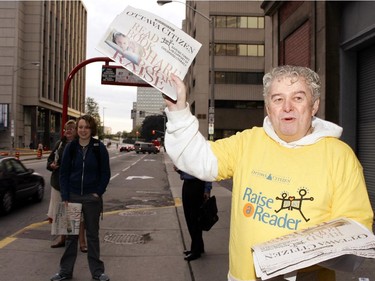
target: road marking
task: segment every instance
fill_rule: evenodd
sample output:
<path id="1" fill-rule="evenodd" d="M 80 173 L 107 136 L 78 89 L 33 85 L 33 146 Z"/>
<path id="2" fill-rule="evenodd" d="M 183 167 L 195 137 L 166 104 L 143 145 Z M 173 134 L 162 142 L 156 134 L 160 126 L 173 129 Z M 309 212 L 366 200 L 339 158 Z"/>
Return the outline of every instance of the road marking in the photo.
<path id="1" fill-rule="evenodd" d="M 0 241 L 0 249 L 3 248 L 9 244 L 15 241 L 17 239 L 12 237 L 11 237 L 8 237 L 4 238 L 4 239 Z"/>
<path id="2" fill-rule="evenodd" d="M 119 173 L 116 174 L 109 179 L 112 180 L 118 176 L 119 176 Z"/>
<path id="3" fill-rule="evenodd" d="M 27 226 L 13 234 L 8 237 L 7 237 L 0 241 L 0 249 L 17 240 L 16 236 L 21 233 L 29 229 L 31 229 L 36 228 L 48 223 L 48 221 L 41 221 L 43 222 L 34 223 L 28 226 Z"/>
<path id="4" fill-rule="evenodd" d="M 141 179 L 151 179 L 154 177 L 146 176 L 130 176 L 126 178 L 126 180 Z"/>

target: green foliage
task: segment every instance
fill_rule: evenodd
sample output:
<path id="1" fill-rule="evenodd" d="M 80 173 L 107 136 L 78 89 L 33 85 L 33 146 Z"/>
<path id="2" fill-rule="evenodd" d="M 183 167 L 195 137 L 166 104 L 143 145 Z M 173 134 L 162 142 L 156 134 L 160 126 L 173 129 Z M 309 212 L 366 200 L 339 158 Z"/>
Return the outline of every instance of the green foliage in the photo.
<path id="1" fill-rule="evenodd" d="M 147 116 L 144 120 L 142 124 L 141 131 L 141 137 L 145 139 L 146 141 L 150 141 L 154 139 L 156 139 L 160 137 L 164 138 L 164 126 L 165 126 L 164 122 L 166 119 L 166 117 L 162 115 L 150 115 L 152 116 Z M 151 134 L 154 129 L 155 131 L 155 135 Z"/>
<path id="2" fill-rule="evenodd" d="M 101 126 L 101 121 L 99 113 L 99 106 L 97 102 L 92 98 L 91 97 L 87 97 L 86 101 L 85 110 L 85 114 L 92 115 L 90 116 L 94 117 L 98 125 L 98 135 L 99 139 L 103 139 L 104 136 L 103 131 L 104 131 L 102 125 Z"/>

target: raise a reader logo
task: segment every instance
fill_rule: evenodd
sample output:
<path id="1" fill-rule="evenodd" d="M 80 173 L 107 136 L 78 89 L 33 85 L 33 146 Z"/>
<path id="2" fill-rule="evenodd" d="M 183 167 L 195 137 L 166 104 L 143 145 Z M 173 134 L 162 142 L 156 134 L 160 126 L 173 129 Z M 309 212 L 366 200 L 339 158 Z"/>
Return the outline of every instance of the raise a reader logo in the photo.
<path id="1" fill-rule="evenodd" d="M 306 188 L 298 189 L 299 197 L 290 196 L 285 192 L 282 193 L 281 197 L 271 198 L 265 195 L 261 192 L 254 192 L 252 188 L 247 187 L 244 192 L 242 199 L 246 202 L 243 207 L 243 215 L 247 218 L 257 220 L 263 223 L 282 228 L 293 230 L 297 230 L 299 225 L 302 221 L 301 219 L 293 218 L 290 216 L 292 210 L 298 210 L 305 222 L 310 221 L 305 216 L 302 210 L 302 202 L 305 200 L 313 201 L 314 197 L 305 197 L 308 193 Z M 276 200 L 281 200 L 281 207 L 275 208 Z M 278 213 L 283 210 L 285 211 L 278 214 Z"/>

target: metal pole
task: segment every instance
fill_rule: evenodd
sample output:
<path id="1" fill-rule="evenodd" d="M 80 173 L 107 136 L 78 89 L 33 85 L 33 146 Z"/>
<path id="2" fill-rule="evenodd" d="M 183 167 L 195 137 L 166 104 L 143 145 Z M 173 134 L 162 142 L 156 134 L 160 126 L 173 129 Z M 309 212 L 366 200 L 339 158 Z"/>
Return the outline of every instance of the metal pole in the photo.
<path id="1" fill-rule="evenodd" d="M 61 136 L 63 136 L 63 127 L 66 122 L 67 122 L 68 114 L 68 108 L 69 92 L 69 88 L 71 81 L 76 73 L 82 68 L 88 64 L 95 62 L 103 61 L 107 64 L 112 61 L 110 58 L 106 57 L 95 57 L 97 58 L 88 59 L 78 64 L 69 74 L 65 82 L 64 86 L 63 99 L 62 120 L 61 132 Z"/>
<path id="2" fill-rule="evenodd" d="M 12 78 L 12 82 L 11 101 L 12 105 L 10 111 L 11 109 L 11 129 L 10 136 L 11 134 L 10 143 L 10 155 L 14 155 L 15 143 L 15 137 L 17 133 L 17 113 L 16 115 L 17 109 L 17 92 L 16 75 L 17 71 L 30 64 L 31 65 L 39 66 L 41 62 L 27 62 L 17 68 L 13 69 Z"/>
<path id="3" fill-rule="evenodd" d="M 10 135 L 11 133 L 10 144 L 10 155 L 13 155 L 14 151 L 14 144 L 15 126 L 15 122 L 16 122 L 15 118 L 16 106 L 16 96 L 17 92 L 14 90 L 15 86 L 15 76 L 18 69 L 17 69 L 13 71 L 12 76 L 12 88 L 11 95 L 12 93 L 11 100 L 12 98 L 11 119 L 11 130 Z"/>
<path id="4" fill-rule="evenodd" d="M 208 113 L 209 118 L 208 122 L 209 130 L 208 129 L 209 136 L 209 140 L 214 140 L 214 134 L 215 112 L 215 70 L 214 72 L 215 64 L 215 41 L 214 34 L 215 18 L 211 17 L 210 23 L 211 33 L 210 64 L 210 98 L 209 115 Z"/>
<path id="5" fill-rule="evenodd" d="M 104 121 L 105 117 L 105 111 L 106 107 L 103 107 L 103 137 L 105 134 L 105 125 Z"/>

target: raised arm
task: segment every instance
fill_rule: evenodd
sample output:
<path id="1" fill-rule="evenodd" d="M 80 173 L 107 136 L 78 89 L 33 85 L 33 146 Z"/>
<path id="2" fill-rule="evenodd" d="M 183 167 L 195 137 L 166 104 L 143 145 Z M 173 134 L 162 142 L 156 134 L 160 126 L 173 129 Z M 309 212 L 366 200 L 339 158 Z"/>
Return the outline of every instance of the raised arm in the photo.
<path id="1" fill-rule="evenodd" d="M 178 168 L 200 179 L 207 181 L 215 181 L 217 174 L 217 160 L 210 147 L 209 143 L 199 131 L 199 124 L 197 118 L 191 114 L 188 103 L 186 101 L 186 89 L 183 81 L 176 76 L 172 74 L 171 77 L 175 85 L 178 100 L 174 101 L 165 96 L 164 97 L 167 107 L 165 110 L 168 120 L 165 136 L 165 145 L 167 153 Z"/>

